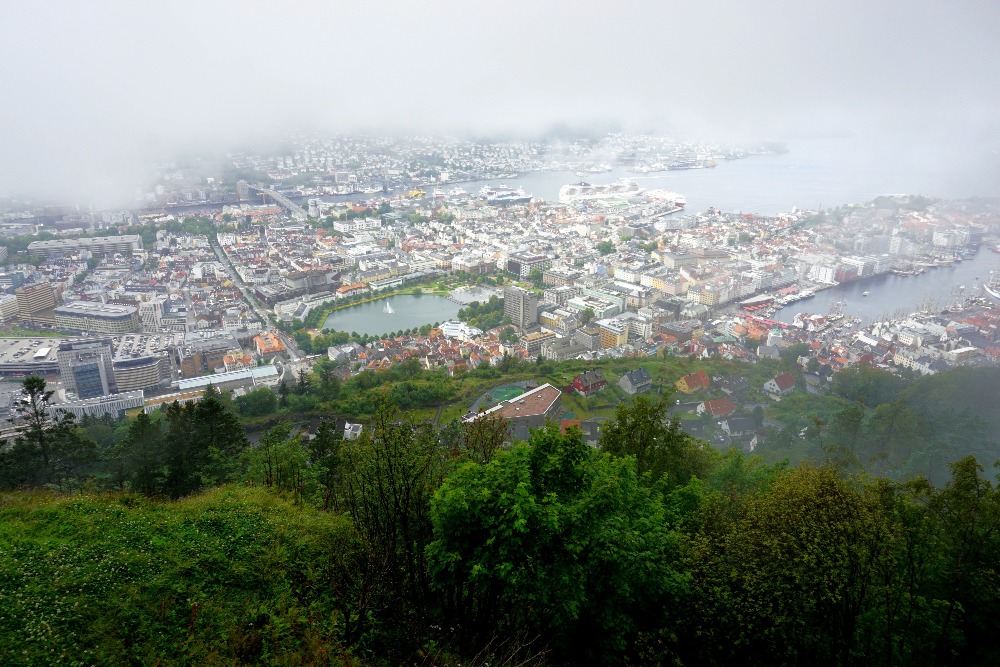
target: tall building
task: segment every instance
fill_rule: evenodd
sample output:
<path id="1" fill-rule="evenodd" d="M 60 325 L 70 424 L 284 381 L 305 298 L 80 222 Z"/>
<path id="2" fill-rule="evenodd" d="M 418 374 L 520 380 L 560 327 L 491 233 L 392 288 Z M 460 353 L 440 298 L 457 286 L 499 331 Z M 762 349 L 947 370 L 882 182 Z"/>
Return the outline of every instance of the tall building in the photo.
<path id="1" fill-rule="evenodd" d="M 511 323 L 521 328 L 525 328 L 538 322 L 537 308 L 538 302 L 538 296 L 531 291 L 517 287 L 510 287 L 504 290 L 504 315 L 510 319 Z"/>
<path id="2" fill-rule="evenodd" d="M 43 282 L 21 287 L 15 290 L 18 306 L 18 315 L 19 319 L 32 320 L 32 316 L 43 311 L 50 310 L 55 307 L 55 294 L 52 284 L 48 282 Z"/>
<path id="3" fill-rule="evenodd" d="M 66 389 L 74 393 L 81 399 L 98 397 L 117 392 L 113 367 L 114 348 L 110 338 L 93 338 L 63 341 L 58 347 L 57 354 L 60 375 Z"/>

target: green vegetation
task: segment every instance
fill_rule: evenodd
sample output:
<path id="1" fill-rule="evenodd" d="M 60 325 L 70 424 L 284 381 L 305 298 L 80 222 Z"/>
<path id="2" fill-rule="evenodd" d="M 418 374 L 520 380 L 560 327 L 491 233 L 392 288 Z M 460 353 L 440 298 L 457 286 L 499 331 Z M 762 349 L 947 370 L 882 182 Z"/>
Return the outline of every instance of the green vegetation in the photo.
<path id="1" fill-rule="evenodd" d="M 149 501 L 132 494 L 91 494 L 63 496 L 40 492 L 0 495 L 0 663 L 5 665 L 246 664 L 353 664 L 340 648 L 344 643 L 356 644 L 360 656 L 365 648 L 354 636 L 346 602 L 352 595 L 350 563 L 359 554 L 356 537 L 347 518 L 298 507 L 263 489 L 225 487 L 175 503 Z"/>
<path id="2" fill-rule="evenodd" d="M 510 324 L 510 320 L 504 314 L 504 301 L 501 297 L 493 295 L 486 303 L 474 302 L 459 310 L 457 316 L 459 320 L 485 331 L 504 324 Z"/>
<path id="3" fill-rule="evenodd" d="M 562 433 L 552 424 L 533 432 L 526 442 L 508 442 L 507 424 L 495 415 L 470 424 L 429 420 L 434 407 L 468 406 L 466 399 L 522 377 L 563 381 L 586 364 L 506 360 L 497 367 L 480 366 L 457 378 L 422 370 L 415 360 L 343 380 L 340 366 L 324 362 L 267 397 L 258 390 L 233 400 L 211 388 L 200 402 L 118 422 L 48 417 L 49 392 L 41 378 L 26 378 L 15 440 L 0 451 L 0 663 L 7 664 L 698 664 L 995 664 L 1000 657 L 995 628 L 1000 570 L 1000 491 L 965 447 L 983 447 L 986 462 L 998 458 L 989 440 L 999 420 L 996 369 L 965 369 L 913 381 L 864 367 L 835 375 L 830 395 L 794 393 L 753 413 L 756 420 L 785 425 L 758 445 L 770 458 L 779 444 L 803 462 L 792 465 L 732 450 L 722 453 L 682 432 L 671 395 L 624 398 L 614 386 L 590 398 L 564 396 L 564 407 L 605 411 L 598 448 L 587 446 L 578 428 Z M 609 380 L 641 362 L 661 387 L 691 370 L 747 376 L 755 386 L 785 363 L 752 369 L 730 361 L 612 360 L 602 367 Z M 359 438 L 349 440 L 331 418 L 313 423 L 309 436 L 286 419 L 271 424 L 252 447 L 234 413 L 245 410 L 265 419 L 276 400 L 278 414 L 360 415 L 364 426 Z M 935 484 L 904 465 L 940 458 L 948 472 Z M 870 465 L 858 455 L 879 446 Z"/>

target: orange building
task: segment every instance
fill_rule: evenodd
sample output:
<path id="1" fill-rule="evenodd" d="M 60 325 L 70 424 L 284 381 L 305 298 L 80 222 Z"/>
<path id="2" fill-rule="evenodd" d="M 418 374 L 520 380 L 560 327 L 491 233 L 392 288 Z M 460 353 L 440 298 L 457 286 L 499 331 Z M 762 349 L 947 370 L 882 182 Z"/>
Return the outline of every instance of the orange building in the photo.
<path id="1" fill-rule="evenodd" d="M 281 353 L 286 351 L 286 347 L 278 336 L 271 332 L 266 332 L 254 338 L 254 342 L 258 354 L 263 357 L 270 355 Z"/>
<path id="2" fill-rule="evenodd" d="M 675 387 L 680 391 L 684 393 L 692 393 L 699 390 L 704 389 L 710 386 L 710 380 L 706 372 L 702 370 L 682 377 L 675 383 Z"/>

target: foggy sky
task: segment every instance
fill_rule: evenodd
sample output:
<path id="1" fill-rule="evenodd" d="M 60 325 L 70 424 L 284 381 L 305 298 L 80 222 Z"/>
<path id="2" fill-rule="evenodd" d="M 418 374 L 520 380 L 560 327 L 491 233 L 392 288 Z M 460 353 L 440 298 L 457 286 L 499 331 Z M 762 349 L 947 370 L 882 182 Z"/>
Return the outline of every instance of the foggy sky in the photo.
<path id="1" fill-rule="evenodd" d="M 1000 42 L 1000 2 L 841 1 L 687 2 L 609 0 L 470 2 L 337 1 L 241 2 L 83 2 L 8 2 L 0 26 L 0 194 L 130 196 L 140 165 L 178 151 L 213 150 L 270 139 L 289 129 L 307 127 L 334 131 L 540 132 L 557 123 L 577 126 L 598 123 L 723 139 L 777 139 L 794 147 L 797 140 L 831 136 L 891 168 L 947 167 L 954 180 L 969 177 L 981 195 L 1000 194 L 984 174 L 1000 176 Z"/>

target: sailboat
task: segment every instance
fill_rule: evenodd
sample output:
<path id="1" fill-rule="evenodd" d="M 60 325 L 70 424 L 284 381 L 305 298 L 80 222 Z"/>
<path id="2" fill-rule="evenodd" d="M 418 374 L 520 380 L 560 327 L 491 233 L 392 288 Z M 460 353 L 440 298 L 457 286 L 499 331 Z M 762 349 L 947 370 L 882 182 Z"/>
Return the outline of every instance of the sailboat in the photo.
<path id="1" fill-rule="evenodd" d="M 395 311 L 392 309 L 391 304 L 387 301 L 384 306 L 383 311 L 386 314 L 394 314 Z"/>

